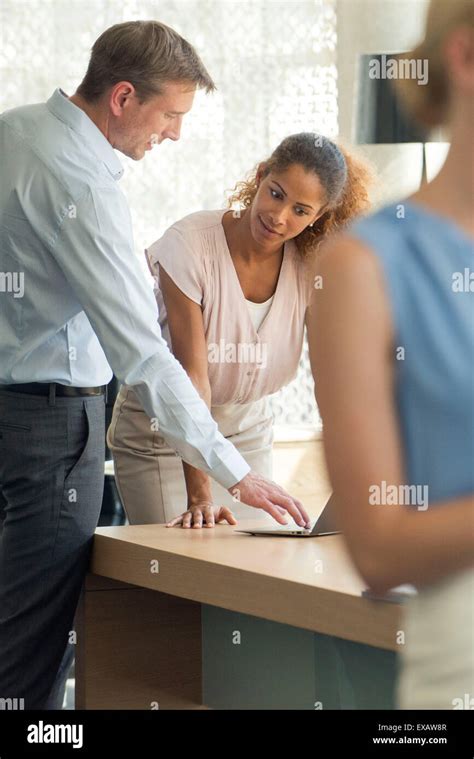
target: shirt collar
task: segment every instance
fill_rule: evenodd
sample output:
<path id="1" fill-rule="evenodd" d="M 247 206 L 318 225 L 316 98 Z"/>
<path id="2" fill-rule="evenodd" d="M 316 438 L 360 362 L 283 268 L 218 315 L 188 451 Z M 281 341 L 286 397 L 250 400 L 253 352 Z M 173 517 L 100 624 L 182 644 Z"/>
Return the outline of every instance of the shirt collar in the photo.
<path id="1" fill-rule="evenodd" d="M 57 88 L 47 102 L 47 107 L 54 115 L 73 129 L 85 137 L 85 140 L 103 162 L 115 180 L 119 180 L 125 171 L 113 148 L 104 135 L 84 111 L 69 100 L 67 96 L 61 88 Z"/>

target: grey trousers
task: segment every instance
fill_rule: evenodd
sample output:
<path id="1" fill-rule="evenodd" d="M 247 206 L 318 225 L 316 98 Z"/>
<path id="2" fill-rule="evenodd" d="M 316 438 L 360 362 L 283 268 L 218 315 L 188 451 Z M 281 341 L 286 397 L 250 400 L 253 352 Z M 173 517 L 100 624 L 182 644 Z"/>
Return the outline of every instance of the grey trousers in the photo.
<path id="1" fill-rule="evenodd" d="M 89 560 L 92 539 L 99 517 L 103 494 L 105 443 L 105 397 L 101 396 L 50 398 L 0 390 L 0 700 L 19 699 L 25 709 L 60 708 L 67 670 L 72 658 L 73 647 L 70 643 L 75 611 Z"/>

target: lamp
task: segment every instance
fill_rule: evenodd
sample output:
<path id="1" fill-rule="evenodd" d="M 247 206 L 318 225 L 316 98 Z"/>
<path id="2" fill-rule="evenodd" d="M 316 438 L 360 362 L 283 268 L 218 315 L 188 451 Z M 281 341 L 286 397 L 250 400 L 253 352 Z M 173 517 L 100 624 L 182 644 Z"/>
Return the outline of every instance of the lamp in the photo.
<path id="1" fill-rule="evenodd" d="M 398 101 L 392 81 L 397 64 L 396 56 L 401 55 L 403 58 L 403 53 L 363 53 L 359 58 L 357 106 L 356 113 L 356 143 L 362 144 L 422 143 L 422 184 L 427 181 L 426 143 L 442 141 L 439 135 L 434 137 L 429 130 L 418 123 L 405 111 Z"/>

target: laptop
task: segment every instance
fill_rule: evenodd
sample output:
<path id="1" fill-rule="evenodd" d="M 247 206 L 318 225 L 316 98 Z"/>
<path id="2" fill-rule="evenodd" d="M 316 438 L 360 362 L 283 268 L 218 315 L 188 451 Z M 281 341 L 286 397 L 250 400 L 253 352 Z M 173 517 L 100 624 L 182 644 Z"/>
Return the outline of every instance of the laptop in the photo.
<path id="1" fill-rule="evenodd" d="M 285 525 L 278 526 L 274 528 L 262 528 L 235 530 L 233 531 L 259 536 L 266 536 L 301 537 L 305 538 L 318 537 L 337 534 L 341 532 L 336 528 L 334 514 L 334 510 L 333 495 L 331 495 L 311 529 L 307 529 L 296 527 L 294 529 Z"/>

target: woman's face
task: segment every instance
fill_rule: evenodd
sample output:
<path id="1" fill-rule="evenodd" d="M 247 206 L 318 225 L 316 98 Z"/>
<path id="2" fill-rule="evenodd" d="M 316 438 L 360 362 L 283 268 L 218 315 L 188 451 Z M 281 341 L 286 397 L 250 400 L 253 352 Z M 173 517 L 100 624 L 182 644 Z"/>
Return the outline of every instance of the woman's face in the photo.
<path id="1" fill-rule="evenodd" d="M 294 238 L 324 213 L 325 193 L 318 177 L 313 171 L 308 172 L 299 164 L 293 164 L 282 172 L 270 172 L 267 176 L 263 176 L 264 165 L 260 166 L 257 173 L 258 189 L 250 208 L 250 228 L 252 236 L 256 243 L 269 249 L 278 248 L 287 240 Z"/>

